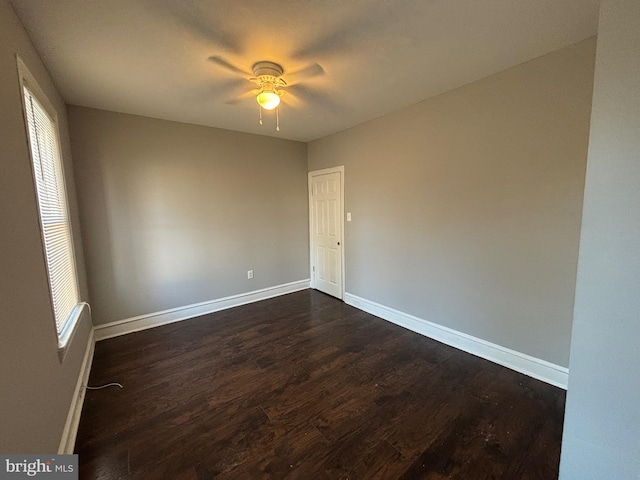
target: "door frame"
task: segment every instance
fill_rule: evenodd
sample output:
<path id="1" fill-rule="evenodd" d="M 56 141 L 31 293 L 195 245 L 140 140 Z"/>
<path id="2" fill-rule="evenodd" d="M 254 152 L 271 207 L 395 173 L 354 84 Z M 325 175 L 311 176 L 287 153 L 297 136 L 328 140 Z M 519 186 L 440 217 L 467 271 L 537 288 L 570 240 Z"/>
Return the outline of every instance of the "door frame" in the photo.
<path id="1" fill-rule="evenodd" d="M 313 217 L 312 194 L 312 177 L 327 174 L 336 173 L 340 173 L 340 206 L 341 228 L 340 239 L 341 253 L 340 257 L 341 267 L 341 286 L 340 299 L 343 300 L 346 289 L 345 280 L 345 245 L 344 240 L 345 222 L 344 187 L 345 183 L 344 166 L 340 166 L 327 168 L 308 172 L 308 191 L 309 225 L 309 263 L 310 287 L 315 289 L 315 277 L 313 267 L 313 236 L 312 225 Z"/>

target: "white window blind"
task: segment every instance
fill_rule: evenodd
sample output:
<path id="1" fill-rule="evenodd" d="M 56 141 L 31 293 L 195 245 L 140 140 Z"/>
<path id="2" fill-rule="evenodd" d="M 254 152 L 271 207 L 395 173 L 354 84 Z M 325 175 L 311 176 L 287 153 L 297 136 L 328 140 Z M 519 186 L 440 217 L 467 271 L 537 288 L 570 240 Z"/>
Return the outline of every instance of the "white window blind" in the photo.
<path id="1" fill-rule="evenodd" d="M 56 124 L 30 90 L 24 86 L 24 97 L 34 175 L 50 289 L 59 343 L 69 334 L 76 316 L 72 314 L 80 301 L 77 283 L 75 263 L 62 165 L 60 155 Z"/>

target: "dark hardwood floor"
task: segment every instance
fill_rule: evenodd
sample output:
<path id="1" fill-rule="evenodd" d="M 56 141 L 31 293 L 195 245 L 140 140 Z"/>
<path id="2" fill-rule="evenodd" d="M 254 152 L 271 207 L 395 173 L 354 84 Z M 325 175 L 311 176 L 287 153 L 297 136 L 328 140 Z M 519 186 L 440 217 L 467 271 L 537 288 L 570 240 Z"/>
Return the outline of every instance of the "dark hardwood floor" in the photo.
<path id="1" fill-rule="evenodd" d="M 96 349 L 89 385 L 119 381 L 124 387 L 87 391 L 76 447 L 80 462 L 80 478 L 87 479 L 435 479 L 557 479 L 565 395 L 564 391 L 398 327 L 311 289 L 185 321 L 99 342 Z"/>

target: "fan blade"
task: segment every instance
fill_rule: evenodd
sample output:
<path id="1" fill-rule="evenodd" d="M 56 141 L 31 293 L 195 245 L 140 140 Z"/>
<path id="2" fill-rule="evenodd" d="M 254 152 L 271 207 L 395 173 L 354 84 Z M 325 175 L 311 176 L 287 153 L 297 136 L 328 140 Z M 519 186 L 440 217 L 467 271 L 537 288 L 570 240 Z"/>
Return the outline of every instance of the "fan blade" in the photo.
<path id="1" fill-rule="evenodd" d="M 209 56 L 208 60 L 215 64 L 232 72 L 241 74 L 245 76 L 252 76 L 252 74 L 236 66 L 219 56 Z"/>
<path id="2" fill-rule="evenodd" d="M 211 92 L 214 96 L 221 97 L 227 97 L 236 94 L 236 92 L 246 89 L 246 81 L 242 79 L 234 79 L 223 83 L 215 84 L 211 85 Z"/>
<path id="3" fill-rule="evenodd" d="M 246 80 L 237 78 L 221 82 L 209 82 L 196 86 L 192 86 L 184 92 L 184 97 L 185 101 L 189 102 L 208 103 L 206 104 L 222 102 L 246 91 L 247 89 L 247 84 Z"/>
<path id="4" fill-rule="evenodd" d="M 287 85 L 294 85 L 305 79 L 320 76 L 325 74 L 325 71 L 321 65 L 315 63 L 303 68 L 290 73 L 284 73 L 283 76 L 287 83 Z"/>
<path id="5" fill-rule="evenodd" d="M 253 90 L 247 91 L 238 95 L 234 98 L 226 101 L 225 103 L 231 105 L 235 105 L 243 101 L 251 98 L 255 98 L 255 97 L 259 91 L 260 90 Z"/>
<path id="6" fill-rule="evenodd" d="M 288 106 L 295 108 L 302 106 L 305 103 L 294 93 L 289 91 L 286 95 L 282 97 L 282 103 Z"/>
<path id="7" fill-rule="evenodd" d="M 337 112 L 343 110 L 343 105 L 335 101 L 327 94 L 311 87 L 300 84 L 289 86 L 287 89 L 290 95 L 302 103 L 317 107 L 323 108 Z"/>

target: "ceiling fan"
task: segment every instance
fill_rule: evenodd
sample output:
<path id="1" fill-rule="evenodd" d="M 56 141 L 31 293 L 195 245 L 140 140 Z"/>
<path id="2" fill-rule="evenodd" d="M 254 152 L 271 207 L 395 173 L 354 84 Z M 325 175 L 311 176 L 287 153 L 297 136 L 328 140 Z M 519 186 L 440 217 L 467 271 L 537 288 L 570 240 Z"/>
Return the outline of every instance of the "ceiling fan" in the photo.
<path id="1" fill-rule="evenodd" d="M 254 97 L 260 107 L 259 123 L 263 126 L 262 110 L 276 110 L 276 131 L 279 131 L 279 107 L 282 97 L 288 93 L 287 88 L 297 86 L 296 82 L 302 79 L 324 74 L 324 70 L 319 64 L 313 64 L 300 70 L 291 73 L 286 76 L 293 81 L 290 85 L 282 76 L 285 71 L 282 66 L 274 62 L 264 60 L 254 63 L 252 67 L 253 75 L 218 56 L 211 56 L 208 60 L 234 73 L 243 75 L 247 80 L 256 84 L 257 88 L 246 91 L 234 99 L 230 99 L 227 103 L 233 104 L 245 99 Z M 297 88 L 300 94 L 310 93 L 303 88 Z"/>
<path id="2" fill-rule="evenodd" d="M 281 88 L 287 85 L 286 81 L 281 77 L 283 70 L 279 64 L 267 61 L 261 61 L 254 64 L 252 69 L 255 76 L 249 80 L 253 82 L 258 86 L 257 91 L 252 89 L 251 93 L 256 95 L 256 100 L 260 107 L 260 113 L 259 124 L 263 125 L 262 116 L 262 109 L 269 110 L 276 109 L 276 131 L 279 131 L 279 106 L 281 97 L 287 92 Z"/>

